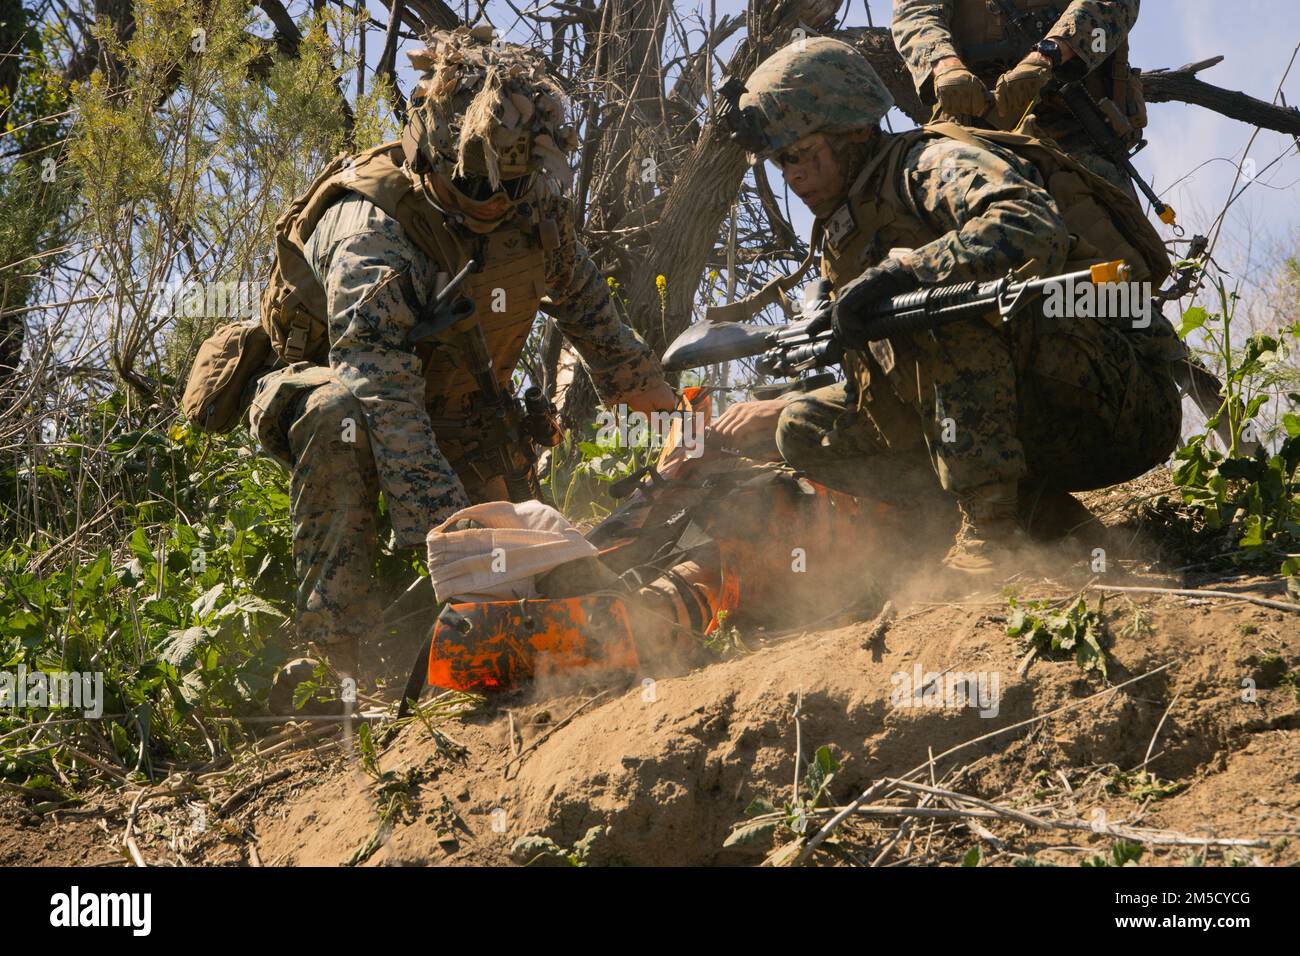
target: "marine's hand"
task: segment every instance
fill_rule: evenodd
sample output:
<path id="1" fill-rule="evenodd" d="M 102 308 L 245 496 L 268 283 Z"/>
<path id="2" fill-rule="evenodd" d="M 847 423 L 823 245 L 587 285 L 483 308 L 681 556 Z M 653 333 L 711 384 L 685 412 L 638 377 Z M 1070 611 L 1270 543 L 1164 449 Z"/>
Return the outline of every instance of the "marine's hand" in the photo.
<path id="1" fill-rule="evenodd" d="M 999 77 L 994 94 L 996 121 L 1003 129 L 1012 129 L 1016 127 L 1035 99 L 1052 77 L 1051 63 L 1039 53 L 1034 52 L 1025 57 L 1016 67 Z"/>
<path id="2" fill-rule="evenodd" d="M 656 411 L 670 412 L 676 409 L 678 402 L 677 395 L 670 385 L 661 380 L 657 383 L 639 392 L 627 394 L 621 397 L 621 402 L 631 411 L 638 412 L 646 416 Z"/>
<path id="3" fill-rule="evenodd" d="M 786 403 L 779 399 L 747 401 L 730 406 L 712 423 L 705 437 L 714 436 L 735 447 L 743 448 L 774 439 L 778 421 Z"/>
<path id="4" fill-rule="evenodd" d="M 863 274 L 846 285 L 837 293 L 832 312 L 834 334 L 846 348 L 860 349 L 871 339 L 869 311 L 874 304 L 918 288 L 919 284 L 915 277 L 896 260 L 886 259 L 878 266 L 867 269 Z"/>
<path id="5" fill-rule="evenodd" d="M 942 109 L 948 114 L 955 117 L 984 115 L 993 100 L 985 85 L 957 58 L 951 57 L 939 62 L 934 71 L 934 84 L 935 94 Z"/>

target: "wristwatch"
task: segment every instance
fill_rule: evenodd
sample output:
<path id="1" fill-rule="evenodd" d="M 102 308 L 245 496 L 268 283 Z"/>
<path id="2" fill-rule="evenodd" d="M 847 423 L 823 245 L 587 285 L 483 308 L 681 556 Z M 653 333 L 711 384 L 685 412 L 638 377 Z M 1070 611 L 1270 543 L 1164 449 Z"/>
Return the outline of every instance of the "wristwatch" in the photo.
<path id="1" fill-rule="evenodd" d="M 1057 41 L 1050 39 L 1043 39 L 1033 46 L 1033 50 L 1049 60 L 1054 71 L 1060 68 L 1063 58 L 1062 51 L 1060 45 Z"/>

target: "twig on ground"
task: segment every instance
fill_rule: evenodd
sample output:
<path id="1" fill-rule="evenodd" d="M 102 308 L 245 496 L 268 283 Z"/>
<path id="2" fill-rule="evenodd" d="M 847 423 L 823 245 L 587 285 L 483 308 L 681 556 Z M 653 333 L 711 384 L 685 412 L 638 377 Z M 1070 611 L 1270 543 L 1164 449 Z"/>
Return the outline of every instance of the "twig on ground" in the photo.
<path id="1" fill-rule="evenodd" d="M 538 747 L 551 736 L 566 725 L 591 704 L 608 694 L 609 690 L 604 690 L 585 701 L 571 713 L 556 724 L 548 731 L 509 760 L 503 769 L 503 777 L 509 779 L 509 773 L 511 766 L 517 762 L 521 762 L 527 754 Z"/>
<path id="2" fill-rule="evenodd" d="M 1051 711 L 985 734 L 950 748 L 934 759 L 941 760 L 961 750 L 993 738 L 1048 719 L 1066 711 L 1076 708 L 1168 669 L 1175 662 L 1169 662 L 1122 683 L 1098 692 L 1086 698 L 1068 703 Z M 798 865 L 805 861 L 832 832 L 859 807 L 869 802 L 890 787 L 889 780 L 882 779 L 875 782 L 850 804 L 843 808 L 810 839 L 793 863 Z M 903 775 L 900 779 L 907 780 L 928 767 L 932 761 L 927 761 Z"/>
<path id="3" fill-rule="evenodd" d="M 217 816 L 225 816 L 240 806 L 258 790 L 288 778 L 293 772 L 293 768 L 285 768 L 252 782 L 242 787 L 220 804 L 216 811 Z"/>
<path id="4" fill-rule="evenodd" d="M 864 649 L 878 653 L 882 648 L 883 641 L 897 616 L 896 608 L 892 601 L 887 600 L 879 613 L 871 625 L 867 635 L 860 646 Z"/>
<path id="5" fill-rule="evenodd" d="M 799 718 L 802 701 L 802 689 L 798 691 L 792 718 L 795 726 L 796 736 L 796 747 L 793 776 L 791 803 L 791 807 L 799 807 L 799 790 L 800 770 L 802 755 L 801 727 Z"/>
<path id="6" fill-rule="evenodd" d="M 1154 731 L 1146 752 L 1144 756 L 1143 767 L 1150 763 L 1152 759 L 1151 755 L 1160 731 L 1164 725 L 1173 707 L 1181 695 L 1180 690 L 1173 698 L 1164 712 Z"/>
<path id="7" fill-rule="evenodd" d="M 1086 821 L 1046 819 L 975 797 L 931 787 L 900 779 L 890 781 L 899 788 L 971 804 L 1006 818 L 1037 829 L 1062 829 L 1086 832 L 1138 842 L 1162 845 L 1267 847 L 1270 841 L 1250 838 L 1192 837 L 1173 831 L 1138 828 Z"/>
<path id="8" fill-rule="evenodd" d="M 1134 593 L 1161 594 L 1179 596 L 1224 599 L 1247 602 L 1276 609 L 1300 612 L 1300 603 L 1282 601 L 1231 592 L 1213 590 L 1168 588 L 1137 586 L 1121 586 L 1101 584 L 1089 584 L 1086 589 Z"/>

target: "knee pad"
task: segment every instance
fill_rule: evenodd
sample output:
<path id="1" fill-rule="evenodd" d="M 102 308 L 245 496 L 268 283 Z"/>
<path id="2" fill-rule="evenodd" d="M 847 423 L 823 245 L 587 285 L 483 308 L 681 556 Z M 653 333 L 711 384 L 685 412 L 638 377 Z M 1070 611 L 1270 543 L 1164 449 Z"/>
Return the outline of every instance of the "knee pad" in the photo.
<path id="1" fill-rule="evenodd" d="M 816 459 L 822 448 L 821 442 L 824 432 L 816 427 L 805 414 L 801 406 L 814 404 L 797 399 L 787 405 L 779 417 L 775 437 L 778 450 L 785 461 L 797 469 Z"/>
<path id="2" fill-rule="evenodd" d="M 313 389 L 303 400 L 301 411 L 292 424 L 290 434 L 297 452 L 310 436 L 320 436 L 332 447 L 337 444 L 344 448 L 369 450 L 368 433 L 361 403 L 343 384 L 330 382 Z"/>

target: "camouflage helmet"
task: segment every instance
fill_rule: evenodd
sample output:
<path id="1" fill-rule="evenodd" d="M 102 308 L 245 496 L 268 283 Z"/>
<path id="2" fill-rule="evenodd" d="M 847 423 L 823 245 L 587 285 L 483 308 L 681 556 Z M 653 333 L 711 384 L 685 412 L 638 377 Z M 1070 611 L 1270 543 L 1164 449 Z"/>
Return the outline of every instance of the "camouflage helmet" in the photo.
<path id="1" fill-rule="evenodd" d="M 566 154 L 577 147 L 577 135 L 565 122 L 565 98 L 559 85 L 548 74 L 541 56 L 528 48 L 497 39 L 492 26 L 460 27 L 451 31 L 436 31 L 426 36 L 426 47 L 407 54 L 421 78 L 412 91 L 407 131 L 415 143 L 421 158 L 448 178 L 467 177 L 485 179 L 492 190 L 500 190 L 502 182 L 530 178 L 541 170 L 567 185 L 573 174 Z"/>
<path id="2" fill-rule="evenodd" d="M 876 127 L 895 101 L 867 59 L 850 44 L 826 37 L 811 37 L 795 40 L 762 62 L 749 77 L 738 103 L 740 114 L 749 114 L 759 136 L 748 143 L 740 143 L 764 160 L 815 132 L 843 133 Z"/>

